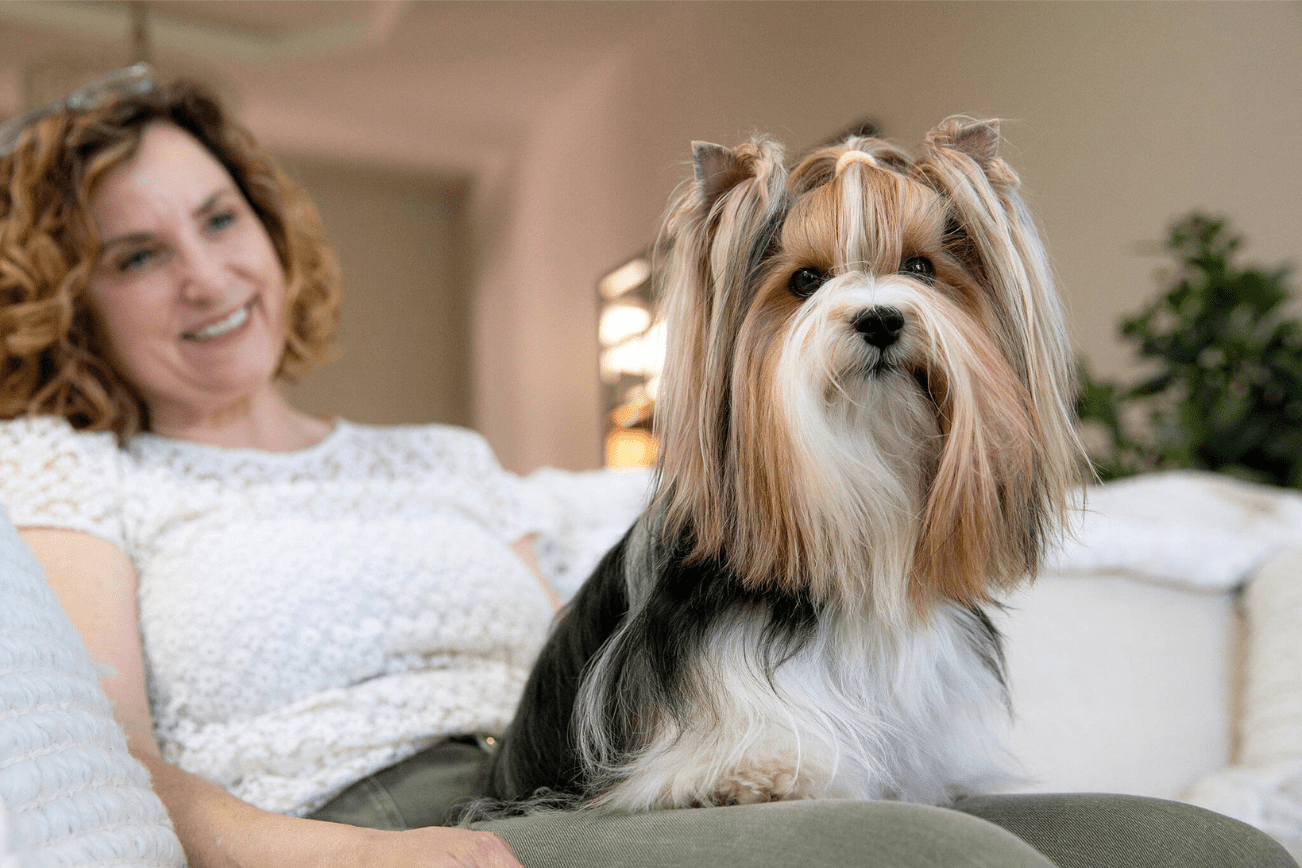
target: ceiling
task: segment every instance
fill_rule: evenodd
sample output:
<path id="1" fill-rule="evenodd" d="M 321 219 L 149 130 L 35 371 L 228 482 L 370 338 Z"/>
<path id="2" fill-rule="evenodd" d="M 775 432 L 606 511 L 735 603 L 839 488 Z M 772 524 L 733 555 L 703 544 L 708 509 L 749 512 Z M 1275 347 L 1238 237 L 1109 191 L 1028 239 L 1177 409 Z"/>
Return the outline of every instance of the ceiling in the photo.
<path id="1" fill-rule="evenodd" d="M 9 114 L 29 103 L 47 103 L 98 72 L 134 61 L 133 23 L 147 19 L 149 54 L 164 75 L 187 74 L 204 77 L 239 107 L 247 122 L 275 147 L 290 151 L 469 174 L 516 139 L 552 94 L 583 75 L 584 70 L 648 28 L 678 5 L 652 2 L 478 2 L 474 0 L 149 0 L 142 2 L 11 2 L 0 3 L 0 113 Z"/>

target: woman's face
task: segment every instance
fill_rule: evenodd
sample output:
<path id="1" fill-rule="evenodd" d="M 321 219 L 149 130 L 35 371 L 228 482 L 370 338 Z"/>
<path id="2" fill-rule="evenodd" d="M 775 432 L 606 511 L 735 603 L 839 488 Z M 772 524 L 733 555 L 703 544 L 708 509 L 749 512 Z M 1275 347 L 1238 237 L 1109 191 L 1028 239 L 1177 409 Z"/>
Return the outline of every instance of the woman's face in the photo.
<path id="1" fill-rule="evenodd" d="M 265 228 L 226 169 L 190 134 L 171 124 L 157 122 L 145 128 L 136 155 L 109 172 L 90 202 L 90 214 L 99 234 L 102 250 L 89 284 L 90 301 L 107 344 L 110 363 L 137 389 L 150 411 L 151 427 L 182 425 L 235 409 L 272 387 L 284 346 L 283 310 L 286 291 L 284 272 Z"/>

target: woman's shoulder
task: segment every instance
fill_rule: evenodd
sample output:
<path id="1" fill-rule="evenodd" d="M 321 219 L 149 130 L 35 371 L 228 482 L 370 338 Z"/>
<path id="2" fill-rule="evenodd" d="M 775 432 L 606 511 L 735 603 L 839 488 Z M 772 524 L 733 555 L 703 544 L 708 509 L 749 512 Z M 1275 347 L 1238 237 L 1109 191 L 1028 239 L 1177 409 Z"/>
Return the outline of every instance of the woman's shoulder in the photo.
<path id="1" fill-rule="evenodd" d="M 119 511 L 121 492 L 122 460 L 115 436 L 110 432 L 78 432 L 63 418 L 50 416 L 29 416 L 0 421 L 0 498 L 16 526 L 44 526 L 89 531 L 120 545 Z"/>
<path id="2" fill-rule="evenodd" d="M 119 451 L 115 435 L 109 431 L 78 431 L 63 417 L 48 415 L 28 415 L 0 421 L 0 461 L 38 466 L 46 465 L 54 458 L 95 462 L 116 462 Z"/>

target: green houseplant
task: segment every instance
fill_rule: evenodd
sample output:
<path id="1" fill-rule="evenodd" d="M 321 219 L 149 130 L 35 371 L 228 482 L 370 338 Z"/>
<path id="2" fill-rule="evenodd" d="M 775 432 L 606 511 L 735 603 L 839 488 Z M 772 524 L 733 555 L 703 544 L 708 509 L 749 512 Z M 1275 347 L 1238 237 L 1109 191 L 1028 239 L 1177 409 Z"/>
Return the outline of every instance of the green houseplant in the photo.
<path id="1" fill-rule="evenodd" d="M 1234 260 L 1243 240 L 1230 231 L 1224 219 L 1193 213 L 1172 225 L 1164 246 L 1177 262 L 1170 289 L 1138 313 L 1123 320 L 1120 331 L 1152 373 L 1131 387 L 1092 379 L 1082 364 L 1078 411 L 1083 422 L 1096 424 L 1107 441 L 1093 456 L 1100 478 L 1107 479 L 1158 469 L 1195 468 L 1222 472 L 1254 481 L 1302 489 L 1302 324 L 1285 314 L 1284 305 L 1291 295 L 1287 282 L 1291 270 L 1286 264 L 1270 270 L 1239 266 Z"/>

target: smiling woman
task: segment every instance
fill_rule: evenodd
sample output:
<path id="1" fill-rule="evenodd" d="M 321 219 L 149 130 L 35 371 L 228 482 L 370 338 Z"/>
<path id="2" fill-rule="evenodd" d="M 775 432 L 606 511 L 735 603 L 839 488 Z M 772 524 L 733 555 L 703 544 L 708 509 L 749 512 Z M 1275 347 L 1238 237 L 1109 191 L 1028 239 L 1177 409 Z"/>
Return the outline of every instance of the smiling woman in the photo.
<path id="1" fill-rule="evenodd" d="M 282 407 L 272 381 L 294 377 L 330 355 L 338 319 L 339 269 L 312 203 L 243 129 L 233 125 L 208 92 L 190 85 L 140 88 L 137 74 L 128 93 L 97 94 L 94 106 L 42 113 L 17 132 L 7 148 L 6 189 L 0 191 L 5 228 L 0 247 L 6 270 L 0 278 L 0 334 L 4 339 L 4 368 L 0 388 L 0 419 L 27 414 L 63 415 L 77 429 L 114 431 L 123 443 L 139 430 L 164 431 L 226 446 L 248 436 L 282 438 L 285 449 L 324 432 Z M 261 337 L 262 353 L 249 353 L 243 339 Z M 236 385 L 258 369 L 259 388 Z"/>
<path id="2" fill-rule="evenodd" d="M 548 589 L 531 567 L 535 517 L 519 480 L 501 470 L 481 436 L 447 426 L 370 427 L 301 413 L 281 394 L 281 382 L 330 354 L 337 318 L 339 274 L 313 204 L 202 87 L 159 84 L 134 67 L 0 129 L 0 504 L 44 567 L 50 586 L 106 673 L 102 682 L 133 755 L 147 767 L 192 865 L 433 864 L 516 865 L 502 841 L 486 833 L 446 828 L 387 833 L 304 818 L 348 786 L 424 747 L 503 724 L 528 661 L 554 610 Z"/>
<path id="3" fill-rule="evenodd" d="M 137 391 L 148 410 L 152 432 L 219 445 L 242 445 L 238 440 L 260 436 L 270 446 L 288 449 L 306 447 L 326 436 L 329 425 L 290 409 L 274 383 L 284 346 L 284 274 L 269 236 L 227 170 L 192 136 L 174 125 L 156 121 L 145 128 L 135 155 L 105 175 L 89 208 L 103 251 L 88 283 L 88 300 L 102 333 L 108 358 Z M 242 416 L 244 423 L 232 428 L 230 421 Z"/>

